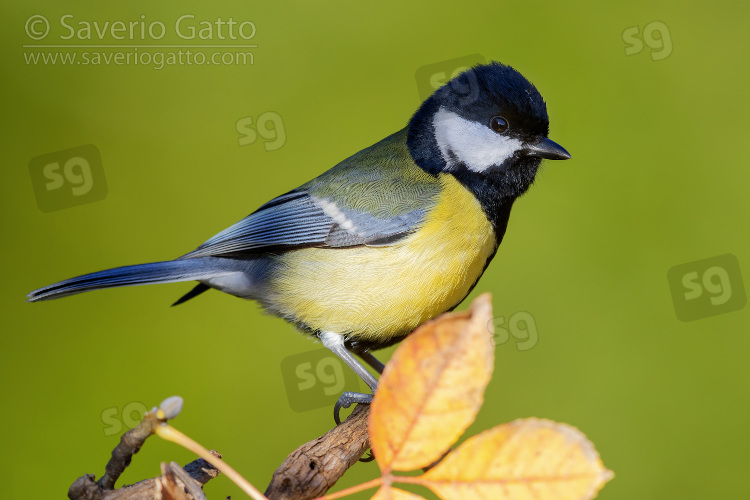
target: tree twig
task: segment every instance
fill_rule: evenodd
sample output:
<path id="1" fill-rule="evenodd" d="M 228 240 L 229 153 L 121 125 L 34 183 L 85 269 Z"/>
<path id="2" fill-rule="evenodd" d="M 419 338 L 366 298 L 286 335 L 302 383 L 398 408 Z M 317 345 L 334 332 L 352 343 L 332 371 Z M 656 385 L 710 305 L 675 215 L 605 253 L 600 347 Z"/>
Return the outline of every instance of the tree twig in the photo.
<path id="1" fill-rule="evenodd" d="M 161 464 L 162 476 L 142 481 L 131 486 L 114 489 L 114 485 L 131 462 L 133 455 L 138 452 L 148 437 L 156 431 L 168 427 L 165 422 L 179 414 L 182 404 L 182 398 L 172 397 L 163 401 L 160 407 L 146 413 L 139 425 L 123 434 L 117 446 L 113 449 L 110 459 L 106 465 L 104 474 L 99 481 L 95 481 L 95 475 L 86 474 L 75 481 L 68 490 L 68 497 L 72 500 L 129 500 L 142 499 L 165 500 L 205 500 L 202 490 L 204 483 L 219 475 L 219 470 L 213 465 L 202 458 L 192 462 L 182 469 L 174 462 Z M 210 456 L 206 455 L 208 459 L 221 459 L 221 455 L 214 451 L 206 451 Z"/>
<path id="2" fill-rule="evenodd" d="M 288 456 L 275 472 L 265 494 L 271 500 L 297 499 L 302 500 L 315 498 L 324 495 L 363 454 L 369 447 L 368 420 L 370 405 L 357 405 L 346 421 L 320 437 L 300 446 Z"/>
<path id="3" fill-rule="evenodd" d="M 134 454 L 138 452 L 145 441 L 149 436 L 153 434 L 155 426 L 161 424 L 153 412 L 147 412 L 141 422 L 134 428 L 129 430 L 122 435 L 119 444 L 113 449 L 110 459 L 106 465 L 105 470 L 105 474 L 99 479 L 98 484 L 102 490 L 113 490 L 116 482 L 120 476 L 129 465 Z"/>
<path id="4" fill-rule="evenodd" d="M 190 484 L 185 476 L 176 470 L 180 467 L 173 462 L 169 464 L 162 464 L 162 471 L 165 476 L 144 480 L 132 485 L 126 486 L 113 490 L 104 490 L 97 483 L 93 474 L 87 474 L 77 479 L 71 486 L 68 492 L 68 497 L 72 500 L 163 500 L 171 498 L 182 498 L 171 492 L 183 489 L 194 492 L 210 480 L 218 476 L 219 471 L 203 459 L 200 458 L 184 466 L 184 471 L 195 484 Z M 185 494 L 184 498 L 191 500 L 202 500 L 203 497 Z M 213 455 L 221 459 L 221 455 L 212 450 Z M 165 490 L 172 493 L 171 497 L 164 494 Z M 175 477 L 181 481 L 176 484 Z"/>
<path id="5" fill-rule="evenodd" d="M 265 494 L 270 500 L 299 499 L 311 499 L 325 494 L 364 453 L 369 447 L 368 423 L 369 405 L 357 405 L 345 421 L 322 436 L 299 447 L 288 456 L 275 472 Z M 139 450 L 158 423 L 147 415 L 140 425 L 123 435 L 106 467 L 106 472 L 97 483 L 93 474 L 87 474 L 77 479 L 69 489 L 68 496 L 72 500 L 205 500 L 201 488 L 205 483 L 219 475 L 219 471 L 203 459 L 199 459 L 186 465 L 183 472 L 176 463 L 162 463 L 162 476 L 142 481 L 133 485 L 112 489 L 116 481 L 131 461 L 133 454 Z M 212 455 L 221 458 L 217 452 L 211 451 Z"/>

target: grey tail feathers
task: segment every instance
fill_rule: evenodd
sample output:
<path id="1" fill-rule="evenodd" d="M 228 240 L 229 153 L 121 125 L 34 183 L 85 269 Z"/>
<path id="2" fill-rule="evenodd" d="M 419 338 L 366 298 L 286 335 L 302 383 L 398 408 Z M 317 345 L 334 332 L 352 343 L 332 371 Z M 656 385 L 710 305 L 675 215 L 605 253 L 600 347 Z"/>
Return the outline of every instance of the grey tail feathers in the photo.
<path id="1" fill-rule="evenodd" d="M 210 262 L 214 259 L 195 258 L 151 263 L 120 267 L 88 274 L 65 280 L 30 292 L 27 296 L 27 302 L 33 302 L 54 299 L 92 290 L 125 286 L 188 281 L 206 279 L 226 274 L 228 270 L 218 269 Z M 178 302 L 179 303 L 198 294 L 196 289 Z"/>

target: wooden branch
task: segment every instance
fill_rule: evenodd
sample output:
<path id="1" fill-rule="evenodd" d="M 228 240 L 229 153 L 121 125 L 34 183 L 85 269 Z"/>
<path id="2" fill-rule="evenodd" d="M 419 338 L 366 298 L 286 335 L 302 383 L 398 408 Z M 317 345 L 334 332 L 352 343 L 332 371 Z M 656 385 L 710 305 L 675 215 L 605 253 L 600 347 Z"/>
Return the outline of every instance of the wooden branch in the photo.
<path id="1" fill-rule="evenodd" d="M 77 479 L 71 486 L 67 496 L 72 500 L 189 500 L 205 500 L 201 488 L 208 481 L 218 476 L 219 471 L 203 459 L 200 458 L 188 464 L 182 469 L 175 462 L 161 464 L 163 476 L 142 481 L 135 484 L 112 490 L 103 490 L 96 481 L 93 474 L 87 474 Z M 222 456 L 213 450 L 211 453 L 219 458 Z"/>
<path id="2" fill-rule="evenodd" d="M 311 499 L 324 495 L 351 466 L 355 464 L 369 447 L 368 422 L 370 405 L 357 405 L 345 422 L 329 431 L 324 435 L 301 446 L 289 455 L 274 473 L 265 495 L 271 500 L 282 500 L 291 499 L 300 500 Z"/>
<path id="3" fill-rule="evenodd" d="M 357 405 L 346 420 L 320 437 L 300 446 L 288 456 L 275 472 L 265 494 L 271 500 L 298 499 L 312 499 L 325 494 L 364 453 L 369 447 L 368 422 L 370 405 Z M 183 471 L 177 463 L 161 464 L 162 476 L 146 480 L 116 489 L 111 488 L 150 434 L 153 424 L 147 416 L 139 426 L 125 433 L 113 451 L 104 476 L 97 482 L 93 474 L 87 474 L 77 479 L 69 488 L 68 497 L 73 500 L 205 500 L 202 490 L 203 485 L 219 475 L 219 471 L 203 459 L 198 459 L 185 466 Z M 215 456 L 222 458 L 216 451 L 210 451 Z"/>
<path id="4" fill-rule="evenodd" d="M 133 455 L 137 453 L 147 438 L 153 434 L 154 428 L 160 424 L 160 423 L 154 412 L 149 412 L 144 415 L 143 420 L 134 428 L 129 430 L 122 435 L 118 444 L 111 453 L 111 457 L 105 468 L 105 474 L 99 479 L 98 484 L 101 490 L 113 490 L 116 482 L 124 471 L 129 465 Z"/>
<path id="5" fill-rule="evenodd" d="M 201 488 L 204 484 L 219 474 L 218 470 L 202 458 L 196 460 L 185 466 L 184 470 L 174 462 L 161 464 L 162 476 L 142 481 L 130 486 L 114 489 L 114 485 L 130 463 L 134 454 L 138 452 L 146 440 L 153 434 L 156 427 L 179 413 L 182 403 L 181 398 L 169 398 L 161 404 L 166 408 L 148 412 L 138 426 L 124 433 L 106 465 L 104 474 L 98 482 L 93 474 L 86 474 L 75 481 L 68 490 L 68 497 L 72 500 L 133 500 L 137 499 L 170 500 L 206 500 Z M 209 452 L 214 456 L 221 459 L 221 455 L 214 451 Z"/>

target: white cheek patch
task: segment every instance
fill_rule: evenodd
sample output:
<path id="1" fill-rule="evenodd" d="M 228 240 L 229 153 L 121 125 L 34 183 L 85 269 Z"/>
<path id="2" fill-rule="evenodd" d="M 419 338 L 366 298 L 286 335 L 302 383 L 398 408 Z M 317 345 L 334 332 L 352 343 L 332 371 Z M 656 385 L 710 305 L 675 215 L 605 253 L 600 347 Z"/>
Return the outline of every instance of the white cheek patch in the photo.
<path id="1" fill-rule="evenodd" d="M 499 165 L 522 147 L 522 142 L 516 139 L 495 133 L 488 125 L 468 120 L 441 107 L 433 118 L 434 135 L 443 157 L 449 166 L 453 163 L 452 154 L 474 172 L 481 172 L 494 165 Z"/>

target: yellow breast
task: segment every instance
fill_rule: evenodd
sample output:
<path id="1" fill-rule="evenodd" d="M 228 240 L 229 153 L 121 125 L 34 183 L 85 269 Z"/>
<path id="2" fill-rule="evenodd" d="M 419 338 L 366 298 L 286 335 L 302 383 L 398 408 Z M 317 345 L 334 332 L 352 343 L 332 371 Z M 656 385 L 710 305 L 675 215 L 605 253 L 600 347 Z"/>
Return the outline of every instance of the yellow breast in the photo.
<path id="1" fill-rule="evenodd" d="M 466 296 L 483 271 L 496 246 L 494 230 L 475 197 L 450 174 L 440 174 L 441 194 L 438 202 L 418 231 L 390 246 L 382 247 L 360 247 L 335 249 L 311 248 L 289 252 L 279 256 L 280 271 L 272 283 L 274 308 L 282 316 L 299 321 L 314 329 L 345 333 L 352 339 L 378 341 L 408 333 L 422 323 L 455 306 Z"/>

